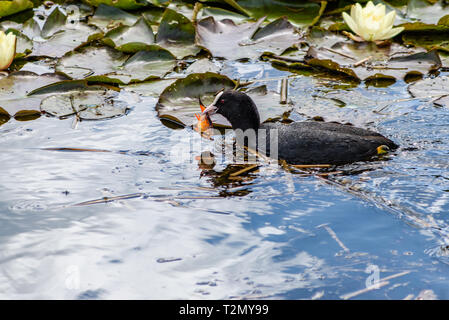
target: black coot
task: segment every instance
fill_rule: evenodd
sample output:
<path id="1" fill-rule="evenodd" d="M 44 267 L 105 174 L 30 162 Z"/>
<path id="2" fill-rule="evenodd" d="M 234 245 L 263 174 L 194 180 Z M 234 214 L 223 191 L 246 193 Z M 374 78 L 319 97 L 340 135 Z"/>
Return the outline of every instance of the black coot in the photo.
<path id="1" fill-rule="evenodd" d="M 268 154 L 270 149 L 269 140 L 270 129 L 277 129 L 278 135 L 278 157 L 285 160 L 291 164 L 343 164 L 357 161 L 366 160 L 379 153 L 377 148 L 383 145 L 395 150 L 398 146 L 394 142 L 378 133 L 368 130 L 338 123 L 314 122 L 309 121 L 303 122 L 294 122 L 289 124 L 271 123 L 260 124 L 260 118 L 256 105 L 249 96 L 240 91 L 228 90 L 218 94 L 212 104 L 206 108 L 203 113 L 220 113 L 230 122 L 234 130 L 239 129 L 243 130 L 252 129 L 257 132 L 261 129 L 266 129 L 267 139 L 267 148 Z"/>

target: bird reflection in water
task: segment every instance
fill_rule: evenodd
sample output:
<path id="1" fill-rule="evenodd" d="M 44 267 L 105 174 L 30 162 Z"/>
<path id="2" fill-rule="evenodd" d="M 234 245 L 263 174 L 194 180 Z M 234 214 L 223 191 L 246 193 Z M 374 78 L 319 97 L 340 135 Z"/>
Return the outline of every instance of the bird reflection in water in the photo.
<path id="1" fill-rule="evenodd" d="M 195 158 L 198 162 L 198 167 L 201 171 L 200 178 L 206 177 L 207 180 L 212 184 L 213 188 L 218 189 L 218 195 L 222 197 L 245 196 L 252 192 L 249 187 L 252 185 L 251 181 L 257 177 L 254 170 L 250 172 L 245 172 L 240 175 L 232 175 L 244 169 L 247 165 L 241 165 L 231 164 L 227 165 L 225 169 L 221 171 L 216 171 L 214 168 L 216 164 L 216 160 L 214 154 L 209 151 L 205 151 Z"/>

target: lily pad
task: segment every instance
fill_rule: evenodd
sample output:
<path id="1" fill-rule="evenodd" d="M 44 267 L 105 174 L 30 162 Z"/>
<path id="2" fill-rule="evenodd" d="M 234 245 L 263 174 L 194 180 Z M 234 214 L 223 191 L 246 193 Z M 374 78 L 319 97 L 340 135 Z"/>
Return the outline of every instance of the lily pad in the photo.
<path id="1" fill-rule="evenodd" d="M 442 0 L 434 1 L 434 3 L 424 0 L 409 0 L 407 7 L 407 17 L 411 18 L 427 24 L 437 24 L 440 19 L 444 16 L 449 14 L 449 5 Z"/>
<path id="2" fill-rule="evenodd" d="M 214 5 L 222 7 L 228 11 L 236 12 L 236 13 L 250 17 L 250 13 L 245 10 L 244 8 L 239 5 L 238 0 L 202 0 L 201 2 L 205 4 L 206 5 Z"/>
<path id="3" fill-rule="evenodd" d="M 88 23 L 97 27 L 104 31 L 120 26 L 120 25 L 131 26 L 137 22 L 138 17 L 123 10 L 110 6 L 104 4 L 100 4 L 97 9 L 94 15 L 88 19 Z"/>
<path id="4" fill-rule="evenodd" d="M 100 120 L 114 118 L 126 114 L 130 107 L 126 101 L 118 99 L 120 96 L 118 92 L 113 90 L 97 90 L 93 91 L 75 91 L 67 93 L 49 96 L 42 100 L 40 108 L 42 112 L 60 118 L 65 118 L 76 115 L 82 120 Z"/>
<path id="5" fill-rule="evenodd" d="M 418 47 L 422 47 L 428 50 L 438 49 L 449 53 L 449 27 L 447 30 L 448 32 L 420 32 L 406 33 L 402 35 L 402 37 L 404 44 L 411 45 Z"/>
<path id="6" fill-rule="evenodd" d="M 426 99 L 426 98 L 430 98 L 434 100 L 434 104 L 440 106 L 444 106 L 449 107 L 449 77 L 445 76 L 440 76 L 435 78 L 427 78 L 416 82 L 409 86 L 408 90 L 412 95 L 414 97 Z"/>
<path id="7" fill-rule="evenodd" d="M 394 44 L 384 47 L 379 47 L 372 43 L 342 43 L 338 42 L 330 48 L 323 47 L 319 48 L 311 47 L 308 52 L 305 61 L 310 65 L 324 68 L 338 73 L 345 74 L 350 77 L 361 80 L 380 79 L 400 79 L 412 74 L 418 74 L 423 75 L 441 68 L 441 61 L 438 55 L 435 51 L 427 52 L 416 52 L 416 50 L 408 50 L 411 54 L 406 53 L 407 49 L 398 45 Z"/>
<path id="8" fill-rule="evenodd" d="M 38 75 L 30 72 L 16 72 L 0 79 L 0 106 L 4 111 L 6 113 L 12 116 L 21 111 L 29 110 L 40 113 L 39 106 L 42 98 L 38 96 L 28 96 L 29 93 L 38 88 L 49 84 L 58 82 L 67 79 L 59 75 L 51 74 Z"/>
<path id="9" fill-rule="evenodd" d="M 325 7 L 325 0 L 320 4 L 315 2 L 311 2 L 290 0 L 240 0 L 236 2 L 252 17 L 258 19 L 267 15 L 268 20 L 271 21 L 286 16 L 294 25 L 303 27 L 311 25 L 317 21 Z"/>
<path id="10" fill-rule="evenodd" d="M 4 31 L 6 33 L 12 32 L 15 36 L 16 35 L 17 42 L 16 43 L 16 58 L 25 56 L 31 52 L 33 47 L 33 43 L 26 35 L 22 34 L 19 30 L 14 29 L 10 29 L 4 30 L 0 24 L 0 30 Z"/>
<path id="11" fill-rule="evenodd" d="M 211 7 L 205 6 L 200 10 L 199 17 L 204 18 L 213 16 L 216 20 L 230 19 L 234 21 L 234 22 L 241 23 L 249 19 L 248 16 L 224 9 L 223 8 Z"/>
<path id="12" fill-rule="evenodd" d="M 149 23 L 152 25 L 156 25 L 157 26 L 159 25 L 163 15 L 165 11 L 165 9 L 166 8 L 153 6 L 153 7 L 146 8 L 142 13 L 143 16 L 147 21 Z"/>
<path id="13" fill-rule="evenodd" d="M 156 43 L 162 47 L 168 50 L 178 58 L 180 59 L 187 56 L 196 55 L 201 49 L 195 45 L 195 28 L 192 22 L 187 18 L 171 9 L 167 8 L 163 14 L 156 38 Z"/>
<path id="14" fill-rule="evenodd" d="M 267 90 L 266 84 L 258 87 L 252 88 L 244 92 L 249 95 L 254 102 L 258 107 L 261 122 L 271 121 L 278 120 L 282 119 L 283 115 L 292 110 L 292 104 L 280 104 L 280 94 L 276 92 Z"/>
<path id="15" fill-rule="evenodd" d="M 442 97 L 434 101 L 434 104 L 440 107 L 444 107 L 449 108 L 449 92 L 448 95 Z"/>
<path id="16" fill-rule="evenodd" d="M 45 58 L 47 59 L 42 59 L 35 61 L 30 61 L 25 63 L 20 70 L 21 71 L 27 71 L 32 72 L 39 75 L 49 73 L 54 73 L 54 68 L 56 63 L 56 59 Z"/>
<path id="17" fill-rule="evenodd" d="M 62 58 L 56 66 L 56 71 L 64 74 L 73 79 L 86 79 L 92 81 L 106 82 L 124 84 L 135 82 L 144 81 L 149 79 L 161 77 L 173 69 L 176 64 L 176 59 L 171 53 L 157 46 L 150 46 L 144 51 L 140 51 L 130 57 L 127 55 L 113 49 L 105 47 L 89 47 L 79 52 L 74 52 Z"/>
<path id="18" fill-rule="evenodd" d="M 154 43 L 154 35 L 152 30 L 144 18 L 140 18 L 134 25 L 130 26 L 120 26 L 106 33 L 102 41 L 106 44 L 111 46 L 120 51 L 127 52 L 136 52 L 141 50 L 145 50 L 146 47 Z"/>
<path id="19" fill-rule="evenodd" d="M 217 73 L 221 70 L 221 66 L 217 64 L 217 63 L 205 58 L 204 58 L 202 59 L 197 60 L 193 63 L 185 70 L 185 74 L 200 73 L 210 72 Z"/>
<path id="20" fill-rule="evenodd" d="M 129 91 L 135 92 L 142 96 L 150 96 L 158 98 L 163 91 L 170 85 L 180 78 L 169 78 L 167 79 L 156 79 L 143 82 L 129 84 L 127 85 L 121 85 L 120 87 L 125 89 Z M 196 73 L 217 73 L 221 68 L 220 66 L 206 58 L 197 60 L 193 63 L 181 74 L 171 74 L 171 76 L 177 76 L 175 77 L 183 76 Z"/>
<path id="21" fill-rule="evenodd" d="M 14 0 L 12 1 L 0 1 L 0 18 L 3 17 L 7 16 L 23 11 L 27 9 L 33 8 L 33 4 L 32 1 L 26 0 Z"/>
<path id="22" fill-rule="evenodd" d="M 158 98 L 163 91 L 169 86 L 174 83 L 178 79 L 154 79 L 156 80 L 151 80 L 143 82 L 129 84 L 127 85 L 121 85 L 120 87 L 128 91 L 136 93 L 144 97 L 153 97 Z"/>
<path id="23" fill-rule="evenodd" d="M 285 50 L 281 55 L 269 54 L 265 54 L 264 57 L 277 64 L 288 68 L 301 69 L 310 68 L 310 66 L 306 64 L 305 59 L 309 49 L 312 46 L 316 48 L 330 48 L 337 43 L 351 43 L 348 38 L 338 34 L 330 32 L 318 27 L 313 27 L 307 34 L 304 40 Z"/>
<path id="24" fill-rule="evenodd" d="M 194 114 L 200 112 L 198 98 L 202 99 L 203 103 L 208 104 L 212 102 L 215 94 L 222 89 L 231 89 L 235 87 L 234 81 L 225 76 L 214 73 L 199 73 L 189 75 L 182 79 L 177 80 L 166 88 L 160 95 L 156 108 L 159 118 L 173 122 L 182 125 L 189 125 L 193 123 L 195 118 Z M 217 114 L 212 116 L 212 121 L 219 126 L 230 126 L 225 118 Z"/>
<path id="25" fill-rule="evenodd" d="M 43 38 L 47 38 L 51 36 L 55 33 L 59 31 L 64 27 L 66 23 L 67 17 L 59 8 L 60 7 L 55 7 L 48 17 L 47 18 L 43 26 L 42 25 L 41 35 Z"/>
<path id="26" fill-rule="evenodd" d="M 32 41 L 32 51 L 30 56 L 61 57 L 66 53 L 82 45 L 99 37 L 98 30 L 81 23 L 74 25 L 71 24 L 64 13 L 56 6 L 46 20 L 41 29 L 36 21 L 32 18 L 27 21 L 23 24 L 2 24 L 2 29 L 7 26 L 12 27 L 23 34 L 26 38 L 21 40 L 19 36 L 19 43 L 22 42 L 29 49 L 30 45 L 29 41 Z"/>
<path id="27" fill-rule="evenodd" d="M 275 54 L 279 54 L 299 40 L 299 36 L 295 31 L 294 27 L 284 18 L 279 19 L 258 30 L 265 18 L 260 18 L 256 23 L 244 23 L 237 26 L 232 20 L 226 19 L 217 22 L 212 16 L 201 20 L 197 25 L 197 44 L 204 47 L 215 57 L 219 57 L 229 59 L 257 59 L 265 52 L 270 52 Z"/>
<path id="28" fill-rule="evenodd" d="M 142 0 L 83 0 L 86 4 L 97 7 L 101 5 L 106 5 L 116 7 L 122 9 L 138 9 L 146 6 L 151 3 L 158 3 L 157 0 L 152 1 Z"/>

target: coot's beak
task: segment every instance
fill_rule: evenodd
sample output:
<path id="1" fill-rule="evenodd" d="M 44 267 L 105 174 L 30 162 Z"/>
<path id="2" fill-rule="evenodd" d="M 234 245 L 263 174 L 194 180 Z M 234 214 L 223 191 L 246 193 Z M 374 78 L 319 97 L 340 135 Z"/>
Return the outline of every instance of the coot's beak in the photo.
<path id="1" fill-rule="evenodd" d="M 219 99 L 223 93 L 223 90 L 221 90 L 215 97 L 214 101 L 201 113 L 202 115 L 206 114 L 211 115 L 217 112 L 218 108 L 215 106 Z"/>
<path id="2" fill-rule="evenodd" d="M 216 113 L 216 112 L 218 108 L 214 105 L 212 104 L 210 105 L 206 108 L 204 110 L 201 114 L 203 115 L 208 114 L 206 115 L 211 115 L 215 113 Z"/>

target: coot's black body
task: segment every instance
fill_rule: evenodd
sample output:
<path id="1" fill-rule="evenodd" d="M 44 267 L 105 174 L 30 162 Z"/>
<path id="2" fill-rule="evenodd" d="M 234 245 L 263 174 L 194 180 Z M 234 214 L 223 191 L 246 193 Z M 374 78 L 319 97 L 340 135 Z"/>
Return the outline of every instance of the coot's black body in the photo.
<path id="1" fill-rule="evenodd" d="M 378 133 L 368 130 L 338 123 L 314 122 L 309 121 L 303 122 L 296 122 L 288 124 L 276 123 L 270 123 L 260 124 L 260 117 L 256 106 L 250 97 L 242 92 L 230 90 L 218 95 L 213 104 L 206 109 L 204 113 L 220 113 L 230 122 L 234 130 L 239 129 L 244 131 L 248 129 L 266 129 L 267 139 L 267 144 L 266 148 L 268 153 L 270 148 L 269 137 L 270 129 L 277 129 L 278 135 L 278 157 L 285 160 L 291 164 L 344 164 L 368 159 L 377 154 L 377 148 L 382 145 L 388 146 L 391 150 L 399 147 L 394 142 Z"/>

